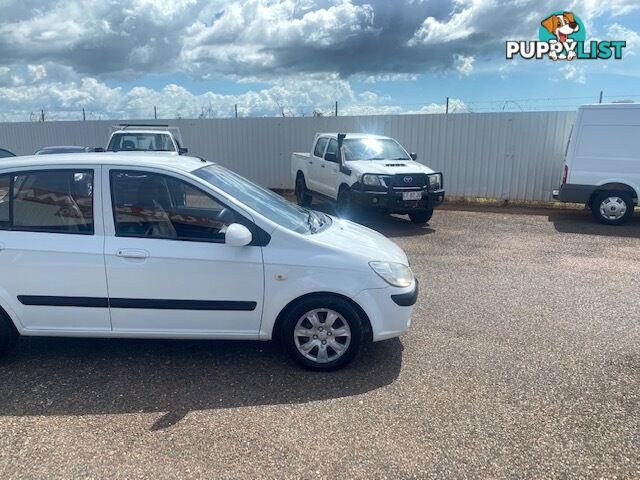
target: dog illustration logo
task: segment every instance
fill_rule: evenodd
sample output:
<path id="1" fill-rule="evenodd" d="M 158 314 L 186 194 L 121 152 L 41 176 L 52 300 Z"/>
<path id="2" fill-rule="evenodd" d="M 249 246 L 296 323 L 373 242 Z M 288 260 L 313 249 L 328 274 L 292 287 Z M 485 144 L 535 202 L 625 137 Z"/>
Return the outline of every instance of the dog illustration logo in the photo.
<path id="1" fill-rule="evenodd" d="M 584 41 L 584 27 L 578 17 L 571 12 L 557 12 L 544 19 L 541 23 L 540 36 L 540 40 L 549 42 L 551 44 L 558 44 L 558 47 L 551 49 L 548 55 L 551 60 L 567 60 L 571 61 L 577 57 L 577 53 L 575 49 L 577 41 Z"/>

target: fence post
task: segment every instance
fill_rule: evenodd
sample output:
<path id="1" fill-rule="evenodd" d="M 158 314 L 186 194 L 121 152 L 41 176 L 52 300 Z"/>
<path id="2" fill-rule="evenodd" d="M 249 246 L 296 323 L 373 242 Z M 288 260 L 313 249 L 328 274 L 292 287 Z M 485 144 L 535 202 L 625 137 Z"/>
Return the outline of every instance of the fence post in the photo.
<path id="1" fill-rule="evenodd" d="M 41 111 L 41 121 L 44 122 L 45 120 L 45 114 L 43 108 Z"/>
<path id="2" fill-rule="evenodd" d="M 335 104 L 335 115 L 337 118 L 338 114 L 338 101 L 336 101 Z"/>
<path id="3" fill-rule="evenodd" d="M 448 114 L 449 112 L 449 97 L 446 97 L 446 102 L 445 113 Z"/>
<path id="4" fill-rule="evenodd" d="M 601 89 L 599 97 L 599 103 L 602 104 L 603 96 L 603 92 Z"/>
<path id="5" fill-rule="evenodd" d="M 84 106 L 82 109 L 82 116 L 84 122 L 86 120 L 86 116 Z"/>
<path id="6" fill-rule="evenodd" d="M 238 114 L 237 103 L 234 105 L 235 117 L 236 118 L 238 118 Z"/>
<path id="7" fill-rule="evenodd" d="M 157 110 L 155 104 L 154 107 L 154 119 L 157 119 Z"/>

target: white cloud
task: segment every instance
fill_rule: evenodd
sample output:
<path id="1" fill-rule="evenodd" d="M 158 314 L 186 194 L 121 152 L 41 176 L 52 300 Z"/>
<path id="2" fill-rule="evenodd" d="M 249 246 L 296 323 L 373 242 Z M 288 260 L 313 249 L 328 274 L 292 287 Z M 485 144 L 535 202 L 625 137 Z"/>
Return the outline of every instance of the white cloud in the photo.
<path id="1" fill-rule="evenodd" d="M 469 76 L 473 71 L 473 66 L 475 59 L 473 56 L 467 56 L 456 54 L 454 57 L 454 67 L 461 75 L 465 76 Z"/>
<path id="2" fill-rule="evenodd" d="M 574 64 L 566 64 L 562 69 L 564 79 L 568 81 L 572 81 L 576 83 L 582 84 L 586 84 L 586 75 L 584 66 L 578 66 Z"/>

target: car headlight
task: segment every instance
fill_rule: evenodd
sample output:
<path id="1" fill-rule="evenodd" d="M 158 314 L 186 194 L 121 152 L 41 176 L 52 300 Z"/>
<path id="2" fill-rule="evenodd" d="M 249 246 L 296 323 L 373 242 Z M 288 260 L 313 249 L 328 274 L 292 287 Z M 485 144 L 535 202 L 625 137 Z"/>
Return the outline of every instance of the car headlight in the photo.
<path id="1" fill-rule="evenodd" d="M 433 175 L 429 175 L 429 182 L 432 189 L 436 189 L 440 188 L 441 182 L 441 174 L 431 174 Z"/>
<path id="2" fill-rule="evenodd" d="M 383 176 L 368 174 L 364 174 L 366 175 L 363 175 L 361 180 L 364 185 L 374 186 L 378 186 L 387 187 L 387 185 L 384 177 Z"/>
<path id="3" fill-rule="evenodd" d="M 406 287 L 410 286 L 414 278 L 412 271 L 408 266 L 399 263 L 375 261 L 369 262 L 369 264 L 376 274 L 377 274 L 390 285 L 398 287 Z"/>

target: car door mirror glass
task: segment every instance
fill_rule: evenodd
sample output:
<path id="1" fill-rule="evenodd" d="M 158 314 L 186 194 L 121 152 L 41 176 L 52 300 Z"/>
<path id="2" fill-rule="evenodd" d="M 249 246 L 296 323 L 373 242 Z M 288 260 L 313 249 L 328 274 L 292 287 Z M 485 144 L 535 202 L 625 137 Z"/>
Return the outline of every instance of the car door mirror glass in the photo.
<path id="1" fill-rule="evenodd" d="M 227 227 L 225 235 L 225 244 L 228 246 L 239 247 L 249 245 L 252 241 L 252 235 L 250 230 L 245 226 L 241 224 L 237 223 L 233 223 Z"/>
<path id="2" fill-rule="evenodd" d="M 417 159 L 417 153 L 413 152 L 411 153 L 410 154 L 410 158 L 414 161 L 418 160 Z"/>

